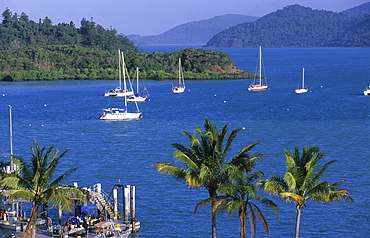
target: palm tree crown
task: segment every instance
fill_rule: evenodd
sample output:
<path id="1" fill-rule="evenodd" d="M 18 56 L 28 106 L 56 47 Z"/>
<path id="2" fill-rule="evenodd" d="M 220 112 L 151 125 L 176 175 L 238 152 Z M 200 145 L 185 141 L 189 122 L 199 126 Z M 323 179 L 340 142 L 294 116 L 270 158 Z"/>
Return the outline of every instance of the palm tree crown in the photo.
<path id="1" fill-rule="evenodd" d="M 258 154 L 250 155 L 249 152 L 257 143 L 252 144 L 245 147 L 230 160 L 227 160 L 226 157 L 230 149 L 231 145 L 240 129 L 234 129 L 228 136 L 228 122 L 220 130 L 205 117 L 204 130 L 197 126 L 193 135 L 185 131 L 182 132 L 189 138 L 190 144 L 190 148 L 177 143 L 171 144 L 176 150 L 174 156 L 176 161 L 181 162 L 182 166 L 176 166 L 166 162 L 159 162 L 154 165 L 159 173 L 164 173 L 172 175 L 178 180 L 185 181 L 188 186 L 193 187 L 204 187 L 208 191 L 212 206 L 211 212 L 212 220 L 212 237 L 216 238 L 216 216 L 214 208 L 214 199 L 217 195 L 217 190 L 225 179 L 226 174 L 225 169 L 228 164 L 238 164 L 242 170 L 249 171 L 255 166 L 255 160 L 264 155 Z"/>
<path id="2" fill-rule="evenodd" d="M 66 178 L 70 174 L 78 168 L 73 168 L 64 173 L 53 180 L 54 175 L 57 171 L 57 167 L 60 160 L 67 152 L 68 150 L 61 153 L 57 148 L 55 151 L 53 147 L 47 148 L 40 148 L 36 140 L 34 140 L 35 146 L 31 146 L 31 155 L 30 164 L 28 164 L 20 158 L 14 157 L 14 161 L 16 165 L 16 173 L 4 178 L 1 185 L 9 189 L 7 192 L 10 197 L 17 199 L 32 200 L 32 206 L 31 217 L 23 236 L 29 238 L 35 237 L 35 227 L 40 205 L 43 203 L 48 203 L 52 206 L 56 207 L 60 207 L 64 210 L 69 210 L 73 204 L 72 197 L 80 200 L 84 200 L 84 193 L 81 189 L 70 186 L 62 186 L 61 184 Z"/>
<path id="3" fill-rule="evenodd" d="M 296 224 L 296 237 L 300 236 L 299 235 L 300 217 L 302 208 L 305 206 L 307 201 L 310 200 L 319 202 L 350 201 L 354 200 L 349 195 L 348 190 L 339 190 L 339 182 L 330 185 L 328 181 L 320 181 L 330 165 L 336 161 L 332 160 L 326 163 L 321 167 L 318 165 L 320 160 L 324 159 L 324 153 L 316 146 L 308 147 L 304 147 L 301 155 L 297 146 L 296 146 L 293 153 L 286 150 L 285 151 L 286 172 L 283 177 L 273 176 L 271 177 L 265 182 L 264 187 L 265 191 L 278 195 L 283 199 L 287 201 L 291 200 L 295 203 L 297 211 Z"/>

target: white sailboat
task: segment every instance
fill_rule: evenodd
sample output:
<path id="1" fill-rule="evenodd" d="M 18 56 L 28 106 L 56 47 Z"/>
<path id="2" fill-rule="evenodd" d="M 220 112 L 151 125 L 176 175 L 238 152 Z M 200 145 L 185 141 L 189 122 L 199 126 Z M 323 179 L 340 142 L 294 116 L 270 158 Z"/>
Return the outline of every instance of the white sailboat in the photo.
<path id="1" fill-rule="evenodd" d="M 370 96 L 370 84 L 364 91 L 364 95 L 366 96 Z"/>
<path id="2" fill-rule="evenodd" d="M 141 114 L 142 114 L 139 110 L 137 102 L 134 102 L 136 107 L 136 112 L 129 112 L 128 110 L 127 99 L 127 95 L 124 95 L 124 106 L 120 108 L 104 108 L 103 111 L 103 115 L 99 118 L 102 120 L 124 120 L 137 119 L 142 117 Z M 125 70 L 123 70 L 124 82 L 123 81 L 124 90 L 127 91 L 127 88 L 125 78 Z M 125 63 L 123 53 L 121 53 L 122 62 L 122 69 L 125 69 Z"/>
<path id="3" fill-rule="evenodd" d="M 125 78 L 125 68 L 122 68 L 121 57 L 122 59 L 120 50 L 119 49 L 119 68 L 118 66 L 119 71 L 118 73 L 119 83 L 118 87 L 115 88 L 111 90 L 105 92 L 104 96 L 109 97 L 119 97 L 130 96 L 134 94 L 133 90 L 122 89 L 122 77 L 121 75 L 123 74 Z M 125 81 L 126 79 L 124 78 L 123 80 Z"/>
<path id="4" fill-rule="evenodd" d="M 176 86 L 172 85 L 172 92 L 175 93 L 182 93 L 184 92 L 186 88 L 184 78 L 183 72 L 181 64 L 181 60 L 179 57 L 179 68 L 178 85 Z"/>
<path id="5" fill-rule="evenodd" d="M 308 90 L 309 89 L 305 88 L 304 81 L 304 67 L 302 70 L 302 83 L 301 88 L 297 88 L 295 91 L 295 93 L 299 93 L 298 94 L 302 93 L 306 93 Z"/>
<path id="6" fill-rule="evenodd" d="M 262 78 L 262 50 L 260 45 L 259 50 L 259 78 L 254 80 L 253 84 L 250 85 L 248 89 L 250 91 L 262 91 L 268 89 L 268 86 L 265 79 L 264 81 Z"/>
<path id="7" fill-rule="evenodd" d="M 144 102 L 149 97 L 149 93 L 146 87 L 144 87 L 144 89 L 140 91 L 139 84 L 139 70 L 137 66 L 136 71 L 136 93 L 133 95 L 127 98 L 127 101 L 130 102 Z"/>

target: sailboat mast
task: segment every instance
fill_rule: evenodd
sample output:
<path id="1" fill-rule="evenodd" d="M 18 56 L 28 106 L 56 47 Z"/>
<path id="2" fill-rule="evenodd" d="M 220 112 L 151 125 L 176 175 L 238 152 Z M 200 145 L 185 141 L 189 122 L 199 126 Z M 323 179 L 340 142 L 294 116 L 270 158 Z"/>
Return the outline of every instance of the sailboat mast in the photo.
<path id="1" fill-rule="evenodd" d="M 138 79 L 139 75 L 138 77 L 139 73 L 138 67 L 136 67 L 136 71 L 137 81 L 137 86 L 136 84 L 137 88 L 137 91 L 135 92 L 139 93 L 139 88 Z"/>
<path id="2" fill-rule="evenodd" d="M 259 60 L 259 80 L 260 78 L 259 82 L 259 85 L 262 85 L 262 54 L 261 45 L 259 48 L 259 57 L 260 55 Z"/>
<path id="3" fill-rule="evenodd" d="M 304 69 L 303 67 L 302 76 L 302 89 L 304 89 Z"/>
<path id="4" fill-rule="evenodd" d="M 124 97 L 124 104 L 126 108 L 127 106 L 127 98 L 126 94 L 127 90 L 126 81 L 126 75 L 125 64 L 123 51 L 122 53 L 121 51 L 122 63 L 123 79 L 125 96 Z"/>
<path id="5" fill-rule="evenodd" d="M 12 137 L 13 137 L 12 134 L 12 106 L 8 105 L 10 112 L 9 110 L 10 116 L 9 115 L 10 121 L 10 171 L 13 171 L 14 164 L 13 163 L 13 152 Z"/>
<path id="6" fill-rule="evenodd" d="M 120 50 L 118 50 L 119 56 L 119 73 L 118 71 L 119 75 L 119 88 L 120 90 L 122 85 L 121 80 L 121 71 L 122 73 L 121 64 L 121 54 Z"/>
<path id="7" fill-rule="evenodd" d="M 179 70 L 178 68 L 179 72 L 179 81 L 178 85 L 181 85 L 181 61 L 179 57 Z"/>

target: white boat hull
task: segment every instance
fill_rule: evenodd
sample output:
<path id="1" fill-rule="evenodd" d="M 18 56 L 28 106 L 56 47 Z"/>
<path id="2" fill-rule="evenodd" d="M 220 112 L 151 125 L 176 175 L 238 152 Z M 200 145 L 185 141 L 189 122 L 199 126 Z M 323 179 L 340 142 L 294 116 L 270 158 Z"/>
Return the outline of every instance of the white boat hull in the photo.
<path id="1" fill-rule="evenodd" d="M 134 92 L 132 91 L 128 91 L 120 89 L 116 89 L 114 90 L 106 91 L 104 95 L 104 96 L 109 97 L 121 97 L 130 96 L 134 95 Z"/>
<path id="2" fill-rule="evenodd" d="M 295 92 L 296 93 L 298 94 L 305 93 L 309 90 L 307 89 L 296 89 Z"/>
<path id="3" fill-rule="evenodd" d="M 185 91 L 186 87 L 173 87 L 172 89 L 173 93 L 183 93 Z"/>
<path id="4" fill-rule="evenodd" d="M 366 96 L 370 96 L 370 88 L 366 90 L 364 92 L 365 97 Z"/>
<path id="5" fill-rule="evenodd" d="M 263 91 L 268 89 L 268 86 L 266 85 L 249 85 L 251 86 L 247 89 L 250 91 Z"/>
<path id="6" fill-rule="evenodd" d="M 146 101 L 147 97 L 136 96 L 132 96 L 132 97 L 127 98 L 127 102 L 142 102 Z"/>
<path id="7" fill-rule="evenodd" d="M 128 120 L 141 118 L 141 112 L 132 113 L 128 112 L 123 109 L 119 108 L 110 108 L 106 109 L 103 109 L 104 113 L 100 118 L 102 120 Z"/>

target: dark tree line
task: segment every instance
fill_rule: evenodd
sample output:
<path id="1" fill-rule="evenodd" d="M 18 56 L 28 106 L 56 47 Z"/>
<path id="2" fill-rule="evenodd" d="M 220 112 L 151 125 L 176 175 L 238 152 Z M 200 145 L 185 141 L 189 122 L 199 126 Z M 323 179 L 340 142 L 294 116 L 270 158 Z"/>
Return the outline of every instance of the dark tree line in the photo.
<path id="1" fill-rule="evenodd" d="M 0 80 L 7 81 L 53 80 L 64 79 L 115 79 L 118 75 L 118 50 L 110 51 L 94 48 L 83 47 L 78 45 L 48 45 L 50 46 L 26 47 L 14 50 L 6 50 L 0 51 Z M 140 73 L 140 78 L 160 80 L 177 78 L 178 72 L 178 59 L 181 59 L 184 70 L 184 77 L 188 79 L 229 79 L 252 78 L 256 75 L 237 69 L 229 54 L 229 53 L 213 50 L 191 49 L 190 48 L 170 53 L 144 53 L 131 50 L 121 50 L 124 52 L 126 65 L 131 76 L 133 79 L 136 67 L 139 67 Z"/>
<path id="2" fill-rule="evenodd" d="M 52 21 L 47 17 L 43 19 L 40 18 L 38 23 L 28 19 L 30 18 L 23 12 L 19 15 L 16 13 L 13 14 L 8 8 L 2 14 L 3 20 L 1 25 L 0 23 L 0 50 L 11 49 L 17 49 L 23 47 L 33 47 L 51 45 L 70 45 L 74 44 L 92 48 L 98 48 L 104 50 L 114 50 L 120 48 L 130 49 L 135 51 L 137 49 L 130 40 L 122 35 L 119 35 L 115 29 L 104 29 L 101 25 L 97 24 L 92 20 L 81 19 L 81 28 L 76 28 L 75 24 L 71 21 L 70 23 L 60 23 L 56 25 L 52 25 Z"/>
<path id="3" fill-rule="evenodd" d="M 238 69 L 228 53 L 213 50 L 187 49 L 171 53 L 143 53 L 126 37 L 117 33 L 116 29 L 105 29 L 100 25 L 91 20 L 82 19 L 80 28 L 76 28 L 73 22 L 54 25 L 48 17 L 41 19 L 37 23 L 29 19 L 25 13 L 19 15 L 7 9 L 2 14 L 3 20 L 0 26 L 0 80 L 11 81 L 34 80 L 81 79 L 113 79 L 117 77 L 118 59 L 118 49 L 124 52 L 127 65 L 130 72 L 134 73 L 137 66 L 140 70 L 140 77 L 148 79 L 171 79 L 177 77 L 178 59 L 181 58 L 185 79 L 228 79 L 253 78 L 253 75 Z"/>

